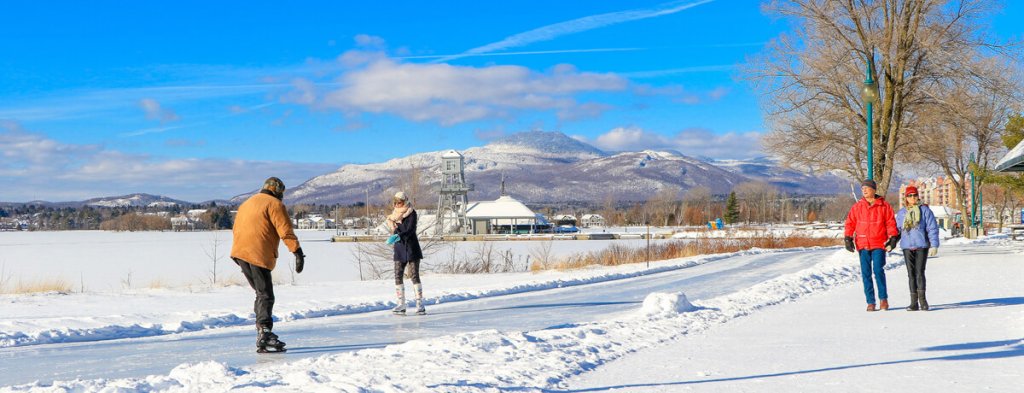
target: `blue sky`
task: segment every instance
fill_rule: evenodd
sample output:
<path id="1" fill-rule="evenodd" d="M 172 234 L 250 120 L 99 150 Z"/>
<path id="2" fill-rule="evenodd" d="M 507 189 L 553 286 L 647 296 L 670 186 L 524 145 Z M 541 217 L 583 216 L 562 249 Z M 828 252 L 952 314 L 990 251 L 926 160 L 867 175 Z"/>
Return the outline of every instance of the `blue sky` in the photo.
<path id="1" fill-rule="evenodd" d="M 0 22 L 0 130 L 0 179 L 10 186 L 0 190 L 0 201 L 71 200 L 144 191 L 194 201 L 229 197 L 258 187 L 264 178 L 276 174 L 291 187 L 347 163 L 376 162 L 420 152 L 477 146 L 512 133 L 534 130 L 560 131 L 610 151 L 669 147 L 687 154 L 736 159 L 761 155 L 758 139 L 766 131 L 756 97 L 738 73 L 737 66 L 763 50 L 764 44 L 787 29 L 786 22 L 761 14 L 760 1 L 705 0 L 668 2 L 649 1 L 389 2 L 303 2 L 284 5 L 278 2 L 19 2 L 5 5 Z M 1019 37 L 1024 5 L 1012 1 L 992 23 L 993 31 L 1002 38 Z"/>

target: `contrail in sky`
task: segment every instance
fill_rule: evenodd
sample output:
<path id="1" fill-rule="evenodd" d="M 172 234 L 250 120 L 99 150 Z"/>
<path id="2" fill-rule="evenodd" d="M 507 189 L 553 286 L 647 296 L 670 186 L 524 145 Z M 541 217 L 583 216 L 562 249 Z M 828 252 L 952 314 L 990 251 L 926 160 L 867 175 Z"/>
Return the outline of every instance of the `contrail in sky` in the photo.
<path id="1" fill-rule="evenodd" d="M 589 16 L 545 26 L 525 32 L 510 36 L 500 41 L 471 49 L 461 54 L 444 57 L 433 62 L 443 62 L 465 57 L 504 50 L 510 48 L 520 47 L 534 43 L 551 40 L 559 37 L 626 22 L 645 19 L 673 14 L 694 7 L 714 1 L 715 0 L 704 0 L 682 4 L 678 2 L 666 3 L 652 9 L 641 9 L 608 13 Z"/>
<path id="2" fill-rule="evenodd" d="M 459 57 L 496 56 L 531 55 L 558 54 L 573 53 L 617 52 L 648 50 L 646 48 L 593 48 L 591 49 L 564 49 L 560 50 L 528 51 L 468 54 L 464 53 L 455 55 L 424 55 L 402 56 L 393 56 L 394 59 L 439 59 Z"/>

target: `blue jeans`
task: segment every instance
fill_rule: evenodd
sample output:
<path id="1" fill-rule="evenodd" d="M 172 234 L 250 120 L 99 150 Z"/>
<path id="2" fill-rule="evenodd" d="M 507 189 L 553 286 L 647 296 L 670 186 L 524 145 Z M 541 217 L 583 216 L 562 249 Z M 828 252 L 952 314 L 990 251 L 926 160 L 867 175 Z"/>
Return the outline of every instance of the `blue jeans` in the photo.
<path id="1" fill-rule="evenodd" d="M 862 280 L 867 303 L 870 304 L 875 304 L 875 295 L 874 286 L 872 283 L 872 271 L 874 274 L 874 281 L 878 288 L 879 299 L 884 300 L 888 298 L 887 293 L 885 271 L 884 273 L 885 257 L 886 253 L 884 249 L 861 249 L 859 251 Z"/>

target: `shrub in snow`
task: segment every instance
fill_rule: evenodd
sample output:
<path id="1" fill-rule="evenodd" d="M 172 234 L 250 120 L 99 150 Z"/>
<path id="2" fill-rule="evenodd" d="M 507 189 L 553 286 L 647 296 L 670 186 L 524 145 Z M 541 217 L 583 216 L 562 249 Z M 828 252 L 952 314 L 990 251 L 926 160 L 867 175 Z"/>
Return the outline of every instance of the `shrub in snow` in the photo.
<path id="1" fill-rule="evenodd" d="M 694 310 L 697 308 L 688 301 L 685 294 L 681 292 L 675 293 L 660 293 L 656 292 L 648 295 L 645 299 L 642 306 L 641 311 L 642 315 L 669 317 L 685 312 Z"/>

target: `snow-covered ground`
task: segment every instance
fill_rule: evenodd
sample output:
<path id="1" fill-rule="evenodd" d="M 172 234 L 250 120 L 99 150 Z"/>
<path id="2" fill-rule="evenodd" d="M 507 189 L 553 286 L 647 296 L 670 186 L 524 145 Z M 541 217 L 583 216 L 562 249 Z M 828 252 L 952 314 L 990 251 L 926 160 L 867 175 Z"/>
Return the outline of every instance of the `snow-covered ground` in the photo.
<path id="1" fill-rule="evenodd" d="M 927 262 L 927 295 L 932 311 L 909 312 L 903 309 L 909 302 L 906 270 L 901 266 L 887 272 L 891 311 L 865 313 L 862 286 L 855 282 L 762 312 L 628 356 L 590 373 L 578 375 L 563 385 L 568 392 L 694 392 L 774 392 L 799 391 L 846 392 L 1019 392 L 1024 390 L 1024 244 L 986 243 L 973 245 L 951 244 L 940 248 L 939 256 Z"/>
<path id="2" fill-rule="evenodd" d="M 173 289 L 0 296 L 0 386 L 0 391 L 330 391 L 675 391 L 694 390 L 723 391 L 1014 391 L 1024 369 L 1024 299 L 1024 245 L 997 237 L 975 242 L 951 241 L 928 265 L 930 312 L 864 312 L 856 257 L 840 249 L 757 250 L 636 265 L 573 271 L 462 276 L 426 275 L 429 316 L 399 318 L 387 315 L 392 287 L 388 281 L 323 281 L 279 286 L 275 314 L 282 319 L 275 328 L 293 351 L 281 355 L 252 354 L 251 290 L 239 287 L 218 288 L 194 293 Z M 893 307 L 906 305 L 906 277 L 901 258 L 891 253 L 888 280 Z M 83 254 L 103 245 L 81 245 Z"/>

